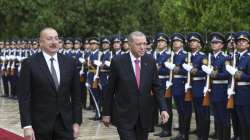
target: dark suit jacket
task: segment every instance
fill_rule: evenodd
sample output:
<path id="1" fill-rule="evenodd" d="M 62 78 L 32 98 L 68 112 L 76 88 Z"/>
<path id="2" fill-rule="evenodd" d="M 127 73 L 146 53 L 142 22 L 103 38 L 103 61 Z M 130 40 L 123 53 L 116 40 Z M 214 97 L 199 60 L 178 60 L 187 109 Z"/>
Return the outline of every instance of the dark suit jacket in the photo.
<path id="1" fill-rule="evenodd" d="M 29 125 L 32 125 L 33 129 L 37 132 L 44 132 L 52 129 L 54 123 L 58 114 L 61 114 L 63 121 L 64 125 L 67 129 L 72 130 L 73 123 L 81 124 L 82 120 L 82 115 L 80 95 L 79 74 L 76 68 L 75 61 L 71 58 L 58 53 L 58 58 L 60 73 L 60 85 L 57 91 L 44 57 L 42 53 L 38 53 L 26 59 L 22 62 L 22 66 L 18 83 L 18 95 L 21 123 L 22 127 Z"/>
<path id="2" fill-rule="evenodd" d="M 133 128 L 137 121 L 140 120 L 143 128 L 146 129 L 151 130 L 153 123 L 153 113 L 155 106 L 155 98 L 158 102 L 159 106 L 161 110 L 166 110 L 166 105 L 163 97 L 164 91 L 160 89 L 160 82 L 158 78 L 158 75 L 155 61 L 152 57 L 146 54 L 141 58 L 141 65 L 140 88 L 138 89 L 134 72 L 129 53 L 115 57 L 111 63 L 111 71 L 109 79 L 108 87 L 107 91 L 104 96 L 103 116 L 111 116 L 112 122 L 115 126 L 128 129 Z M 152 89 L 154 95 L 150 95 Z"/>

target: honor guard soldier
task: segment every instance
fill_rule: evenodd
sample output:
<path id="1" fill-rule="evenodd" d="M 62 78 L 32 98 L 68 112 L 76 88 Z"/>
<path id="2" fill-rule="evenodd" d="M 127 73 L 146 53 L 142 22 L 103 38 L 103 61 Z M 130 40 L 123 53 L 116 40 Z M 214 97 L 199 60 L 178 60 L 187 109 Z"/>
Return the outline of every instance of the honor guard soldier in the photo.
<path id="1" fill-rule="evenodd" d="M 64 50 L 63 54 L 71 57 L 73 56 L 72 52 L 73 46 L 73 39 L 71 37 L 67 37 L 66 39 L 65 37 L 64 44 Z"/>
<path id="2" fill-rule="evenodd" d="M 170 57 L 170 52 L 167 47 L 168 43 L 169 45 L 169 40 L 166 34 L 162 33 L 158 33 L 155 38 L 157 45 L 157 50 L 154 55 L 155 57 L 157 67 L 160 81 L 162 90 L 165 91 L 166 89 L 166 82 L 169 78 L 169 70 L 164 64 Z M 169 119 L 168 122 L 162 125 L 162 131 L 159 133 L 154 135 L 161 137 L 168 137 L 172 135 L 171 131 L 172 127 L 172 121 L 173 117 L 172 108 L 172 97 L 165 97 L 165 101 L 167 105 L 167 111 L 169 115 Z"/>
<path id="3" fill-rule="evenodd" d="M 240 139 L 243 140 L 249 140 L 250 138 L 250 109 L 250 101 L 249 103 L 250 97 L 250 93 L 249 95 L 250 89 L 250 56 L 248 51 L 249 45 L 250 35 L 247 31 L 236 32 L 235 38 L 237 51 L 236 60 L 236 67 L 234 67 L 230 65 L 226 65 L 226 70 L 234 77 L 236 82 L 235 87 L 235 93 L 232 89 L 228 91 L 229 94 L 234 96 L 235 106 L 239 119 L 240 123 L 240 132 L 241 130 Z"/>
<path id="4" fill-rule="evenodd" d="M 115 35 L 114 37 L 113 35 L 112 46 L 113 52 L 113 56 L 120 55 L 122 54 L 121 44 L 122 44 L 120 35 Z"/>
<path id="5" fill-rule="evenodd" d="M 125 35 L 122 40 L 122 49 L 123 53 L 129 53 L 130 47 L 129 49 L 128 39 Z"/>
<path id="6" fill-rule="evenodd" d="M 154 39 L 153 39 L 149 36 L 147 36 L 146 40 L 147 38 L 147 44 L 146 53 L 150 55 L 152 55 L 153 58 L 153 54 L 154 50 L 153 49 Z"/>
<path id="7" fill-rule="evenodd" d="M 214 32 L 210 34 L 210 38 L 212 54 L 208 54 L 210 55 L 208 58 L 210 62 L 210 66 L 206 65 L 202 66 L 203 71 L 207 73 L 208 77 L 209 75 L 211 79 L 211 84 L 210 99 L 214 116 L 215 125 L 217 133 L 217 138 L 220 140 L 229 140 L 230 138 L 230 128 L 231 130 L 230 123 L 230 113 L 228 109 L 227 108 L 227 91 L 229 82 L 230 74 L 226 71 L 225 67 L 225 63 L 229 62 L 228 61 L 228 57 L 222 51 L 225 42 L 224 37 L 221 33 L 217 32 Z"/>
<path id="8" fill-rule="evenodd" d="M 99 39 L 97 37 L 93 37 L 89 39 L 90 46 L 92 50 L 92 51 L 89 57 L 88 66 L 88 70 L 87 83 L 88 83 L 87 87 L 89 91 L 91 97 L 92 97 L 96 112 L 95 116 L 92 118 L 91 119 L 95 120 L 99 120 L 101 116 L 100 115 L 100 107 L 101 95 L 99 85 L 99 72 L 101 64 L 100 60 L 101 58 L 102 53 L 99 51 L 100 43 Z"/>
<path id="9" fill-rule="evenodd" d="M 188 45 L 191 52 L 191 65 L 185 64 L 183 66 L 187 71 L 191 73 L 191 85 L 192 99 L 196 115 L 197 122 L 196 127 L 197 125 L 197 133 L 198 139 L 207 140 L 209 135 L 210 121 L 210 115 L 209 106 L 205 106 L 203 105 L 204 89 L 206 81 L 206 74 L 202 69 L 201 67 L 206 59 L 206 55 L 202 52 L 200 51 L 202 47 L 204 44 L 202 37 L 199 33 L 195 32 L 190 32 L 187 36 Z"/>
<path id="10" fill-rule="evenodd" d="M 83 57 L 85 62 L 84 63 L 84 70 L 82 78 L 83 76 L 85 80 L 85 87 L 86 89 L 86 85 L 89 85 L 87 84 L 88 74 L 88 65 L 87 65 L 89 61 L 89 57 L 91 53 L 91 50 L 89 42 L 89 38 L 85 38 L 84 40 L 85 40 L 83 45 L 84 53 Z M 91 96 L 89 96 L 89 105 L 87 108 L 87 89 L 85 90 L 86 92 L 86 94 L 84 94 L 83 99 L 83 107 L 87 109 L 85 110 L 94 110 L 94 105 L 93 100 Z"/>
<path id="11" fill-rule="evenodd" d="M 64 45 L 64 41 L 63 37 L 59 37 L 59 51 L 57 52 L 62 53 L 63 53 L 63 52 L 64 48 L 63 50 Z"/>
<path id="12" fill-rule="evenodd" d="M 230 32 L 226 34 L 226 48 L 228 59 L 231 62 L 233 62 L 234 52 L 236 49 L 235 37 L 235 33 L 231 32 Z M 238 116 L 235 108 L 234 108 L 230 109 L 230 110 L 232 122 L 233 134 L 233 138 L 232 136 L 231 140 L 239 140 L 240 138 L 239 139 L 240 133 L 239 118 Z"/>
<path id="13" fill-rule="evenodd" d="M 186 125 L 190 115 L 188 114 L 192 108 L 191 103 L 191 101 L 187 102 L 185 102 L 185 86 L 184 86 L 187 79 L 187 73 L 185 69 L 183 68 L 182 64 L 186 62 L 187 52 L 183 49 L 185 42 L 185 37 L 180 33 L 173 33 L 171 37 L 172 46 L 173 54 L 173 60 L 172 64 L 171 62 L 165 63 L 165 64 L 169 69 L 173 71 L 173 73 L 172 78 L 173 78 L 172 82 L 168 84 L 168 86 L 172 86 L 172 94 L 176 105 L 177 113 L 178 111 L 179 127 L 179 134 L 170 140 L 188 140 L 188 133 L 187 127 Z"/>
<path id="14" fill-rule="evenodd" d="M 100 76 L 100 88 L 102 97 L 100 98 L 103 99 L 104 93 L 108 92 L 107 91 L 108 80 L 110 69 L 110 65 L 113 53 L 112 55 L 112 52 L 110 50 L 110 45 L 111 43 L 108 37 L 105 37 L 101 39 L 101 44 L 102 54 L 101 59 Z M 102 100 L 101 101 L 102 104 Z"/>

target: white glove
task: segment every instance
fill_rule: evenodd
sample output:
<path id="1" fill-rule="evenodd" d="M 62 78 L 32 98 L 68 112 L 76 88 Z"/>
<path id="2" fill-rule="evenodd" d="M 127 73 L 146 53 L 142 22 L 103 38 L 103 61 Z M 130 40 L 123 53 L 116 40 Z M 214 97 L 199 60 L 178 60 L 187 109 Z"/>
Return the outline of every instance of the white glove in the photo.
<path id="1" fill-rule="evenodd" d="M 175 64 L 168 62 L 166 62 L 164 63 L 165 67 L 166 67 L 171 70 L 173 70 L 175 68 Z"/>
<path id="2" fill-rule="evenodd" d="M 80 56 L 79 61 L 83 64 L 85 61 L 85 59 L 81 57 Z"/>
<path id="3" fill-rule="evenodd" d="M 86 82 L 85 85 L 88 89 L 89 88 L 91 87 L 89 83 Z"/>
<path id="4" fill-rule="evenodd" d="M 94 81 L 100 77 L 98 75 L 94 75 Z"/>
<path id="5" fill-rule="evenodd" d="M 190 84 L 186 83 L 185 84 L 185 92 L 189 91 L 187 90 L 191 88 Z"/>
<path id="6" fill-rule="evenodd" d="M 80 70 L 80 74 L 79 72 L 80 75 L 84 74 L 83 70 Z"/>
<path id="7" fill-rule="evenodd" d="M 99 66 L 103 63 L 101 61 L 95 60 L 94 59 L 94 64 L 97 66 Z"/>
<path id="8" fill-rule="evenodd" d="M 104 64 L 109 67 L 110 67 L 111 62 L 109 61 L 105 61 Z"/>
<path id="9" fill-rule="evenodd" d="M 169 81 L 166 81 L 166 89 L 167 89 L 173 85 L 173 83 Z"/>
<path id="10" fill-rule="evenodd" d="M 203 67 L 201 67 L 204 72 L 209 75 L 212 73 L 213 69 L 208 67 L 209 66 L 203 65 L 201 66 Z"/>
<path id="11" fill-rule="evenodd" d="M 227 91 L 227 95 L 230 96 L 235 94 L 235 93 L 232 88 L 228 88 Z"/>
<path id="12" fill-rule="evenodd" d="M 233 77 L 238 70 L 236 69 L 238 68 L 235 68 L 229 65 L 226 65 L 226 69 Z"/>
<path id="13" fill-rule="evenodd" d="M 210 89 L 209 88 L 205 86 L 203 90 L 204 96 L 205 96 L 207 92 L 210 92 Z"/>
<path id="14" fill-rule="evenodd" d="M 193 67 L 194 66 L 188 65 L 190 64 L 183 63 L 182 65 L 184 69 L 188 72 L 190 72 Z"/>
<path id="15" fill-rule="evenodd" d="M 5 61 L 5 57 L 3 56 L 1 56 L 1 60 L 4 61 Z"/>

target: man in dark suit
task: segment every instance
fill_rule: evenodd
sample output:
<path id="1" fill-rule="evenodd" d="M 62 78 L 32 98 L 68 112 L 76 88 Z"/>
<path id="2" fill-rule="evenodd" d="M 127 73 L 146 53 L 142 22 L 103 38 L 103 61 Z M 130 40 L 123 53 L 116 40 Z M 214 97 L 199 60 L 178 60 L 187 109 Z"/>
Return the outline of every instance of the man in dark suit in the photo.
<path id="1" fill-rule="evenodd" d="M 107 91 L 104 96 L 103 111 L 103 121 L 105 126 L 109 126 L 111 122 L 116 126 L 121 140 L 148 140 L 148 133 L 152 128 L 153 124 L 154 106 L 154 102 L 157 101 L 161 112 L 161 116 L 163 120 L 163 123 L 166 123 L 169 117 L 166 111 L 166 106 L 163 95 L 164 91 L 160 87 L 160 82 L 158 78 L 156 63 L 153 58 L 145 53 L 147 44 L 145 35 L 141 32 L 136 31 L 131 33 L 128 37 L 128 41 L 130 46 L 130 52 L 116 57 L 112 60 L 111 65 L 111 69 Z M 151 94 L 151 90 L 155 94 L 153 95 Z"/>
<path id="2" fill-rule="evenodd" d="M 72 140 L 77 137 L 78 138 L 80 125 L 82 121 L 81 101 L 80 95 L 79 74 L 76 68 L 76 64 L 73 59 L 58 53 L 59 45 L 59 38 L 56 30 L 52 28 L 44 28 L 40 34 L 40 45 L 42 52 L 33 55 L 23 61 L 18 84 L 18 94 L 21 123 L 24 133 L 25 139 L 34 140 Z"/>

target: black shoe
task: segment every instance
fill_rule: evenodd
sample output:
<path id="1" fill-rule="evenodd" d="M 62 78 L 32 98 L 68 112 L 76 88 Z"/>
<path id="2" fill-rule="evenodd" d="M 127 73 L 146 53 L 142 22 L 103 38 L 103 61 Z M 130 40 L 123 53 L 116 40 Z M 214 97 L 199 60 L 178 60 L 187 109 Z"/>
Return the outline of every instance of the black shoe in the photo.
<path id="1" fill-rule="evenodd" d="M 230 139 L 232 140 L 240 140 L 240 137 L 239 136 L 235 136 Z"/>
<path id="2" fill-rule="evenodd" d="M 168 137 L 172 136 L 171 132 L 167 131 L 162 131 L 159 136 L 160 137 Z"/>
<path id="3" fill-rule="evenodd" d="M 209 134 L 209 138 L 216 139 L 217 139 L 217 136 L 215 132 L 213 133 L 210 135 Z"/>
<path id="4" fill-rule="evenodd" d="M 185 136 L 180 134 L 175 137 L 170 139 L 171 140 L 185 140 Z"/>
<path id="5" fill-rule="evenodd" d="M 193 129 L 195 130 L 192 130 L 188 133 L 192 134 L 196 134 L 197 133 L 197 129 Z"/>
<path id="6" fill-rule="evenodd" d="M 164 130 L 159 133 L 152 134 L 155 136 L 164 137 L 170 137 L 172 135 L 171 132 Z"/>

